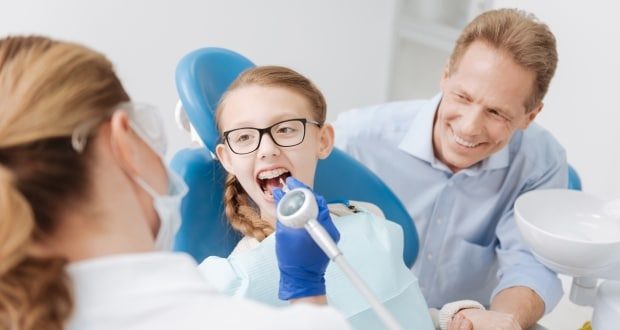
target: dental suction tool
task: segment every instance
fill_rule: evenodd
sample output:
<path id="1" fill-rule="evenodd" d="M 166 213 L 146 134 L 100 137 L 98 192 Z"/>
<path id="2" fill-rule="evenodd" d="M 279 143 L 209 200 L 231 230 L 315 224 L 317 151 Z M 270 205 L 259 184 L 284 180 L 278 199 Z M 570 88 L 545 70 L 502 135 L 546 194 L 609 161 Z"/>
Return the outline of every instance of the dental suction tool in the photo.
<path id="1" fill-rule="evenodd" d="M 391 314 L 382 304 L 362 279 L 358 275 L 346 260 L 334 241 L 320 223 L 316 220 L 318 215 L 318 206 L 316 202 L 314 194 L 308 188 L 296 188 L 287 192 L 280 201 L 277 207 L 277 216 L 280 222 L 284 225 L 293 228 L 305 228 L 313 239 L 328 257 L 339 266 L 362 296 L 366 299 L 378 316 L 389 329 L 396 330 L 402 329 L 401 327 Z"/>

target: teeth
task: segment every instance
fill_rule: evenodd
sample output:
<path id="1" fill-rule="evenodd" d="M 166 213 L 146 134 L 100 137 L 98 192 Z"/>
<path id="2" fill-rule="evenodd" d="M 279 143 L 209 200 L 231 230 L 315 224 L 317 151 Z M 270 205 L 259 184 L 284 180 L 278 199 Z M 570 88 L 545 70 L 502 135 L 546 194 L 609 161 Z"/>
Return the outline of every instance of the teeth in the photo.
<path id="1" fill-rule="evenodd" d="M 454 137 L 456 142 L 461 145 L 466 147 L 471 148 L 475 147 L 479 145 L 479 143 L 475 143 L 467 141 L 463 139 L 456 135 L 456 133 L 453 133 Z"/>
<path id="2" fill-rule="evenodd" d="M 258 179 L 264 180 L 265 179 L 269 179 L 277 177 L 285 173 L 289 172 L 287 169 L 281 168 L 271 170 L 263 171 L 258 174 Z"/>

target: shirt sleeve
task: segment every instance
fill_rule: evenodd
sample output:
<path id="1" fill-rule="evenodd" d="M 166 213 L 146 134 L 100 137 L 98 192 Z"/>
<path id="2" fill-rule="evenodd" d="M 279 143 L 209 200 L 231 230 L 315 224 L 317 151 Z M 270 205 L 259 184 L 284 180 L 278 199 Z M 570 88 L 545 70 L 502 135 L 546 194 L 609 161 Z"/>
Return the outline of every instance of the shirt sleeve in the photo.
<path id="1" fill-rule="evenodd" d="M 536 260 L 521 235 L 514 218 L 514 210 L 512 206 L 499 221 L 496 231 L 496 235 L 500 242 L 496 250 L 499 262 L 499 267 L 498 271 L 499 283 L 491 295 L 491 302 L 496 294 L 505 289 L 516 286 L 523 286 L 532 289 L 541 297 L 545 304 L 545 314 L 549 313 L 556 306 L 563 294 L 563 288 L 557 274 Z M 538 173 L 543 173 L 525 183 L 521 194 L 531 190 L 557 188 L 566 188 L 568 183 L 568 168 L 564 152 L 554 160 L 553 165 Z"/>
<path id="2" fill-rule="evenodd" d="M 355 109 L 340 113 L 336 119 L 332 124 L 334 128 L 335 136 L 334 145 L 335 147 L 344 151 L 349 152 L 351 148 L 351 142 L 354 141 L 355 134 L 361 130 L 354 128 L 359 128 L 361 124 L 359 119 L 360 111 L 361 110 Z"/>

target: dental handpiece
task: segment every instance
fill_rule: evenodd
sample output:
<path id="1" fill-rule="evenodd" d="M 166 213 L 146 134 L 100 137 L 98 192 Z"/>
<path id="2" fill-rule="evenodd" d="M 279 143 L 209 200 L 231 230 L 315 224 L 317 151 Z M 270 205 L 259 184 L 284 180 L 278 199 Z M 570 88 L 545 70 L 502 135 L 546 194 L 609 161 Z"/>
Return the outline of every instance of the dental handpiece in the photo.
<path id="1" fill-rule="evenodd" d="M 336 244 L 321 224 L 317 221 L 318 211 L 318 206 L 313 193 L 310 189 L 300 187 L 291 190 L 283 189 L 286 193 L 279 202 L 277 208 L 277 215 L 278 219 L 283 225 L 294 228 L 305 228 L 316 243 L 331 260 L 336 263 L 349 279 L 361 295 L 366 299 L 373 309 L 377 316 L 381 319 L 388 329 L 398 330 L 402 329 L 392 315 L 383 305 L 372 291 L 349 264 Z"/>

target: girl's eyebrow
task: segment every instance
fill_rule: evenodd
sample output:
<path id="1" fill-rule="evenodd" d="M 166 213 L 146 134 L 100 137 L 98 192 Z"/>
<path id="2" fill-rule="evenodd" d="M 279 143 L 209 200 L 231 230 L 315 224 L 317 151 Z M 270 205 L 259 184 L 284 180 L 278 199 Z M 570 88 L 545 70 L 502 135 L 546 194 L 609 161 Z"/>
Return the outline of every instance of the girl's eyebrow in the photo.
<path id="1" fill-rule="evenodd" d="M 293 111 L 283 113 L 273 117 L 269 120 L 269 124 L 262 127 L 256 127 L 256 125 L 253 125 L 251 121 L 246 120 L 234 123 L 230 129 L 243 128 L 243 127 L 262 128 L 267 127 L 278 122 L 290 119 L 302 118 L 306 118 L 306 115 L 299 114 Z"/>

